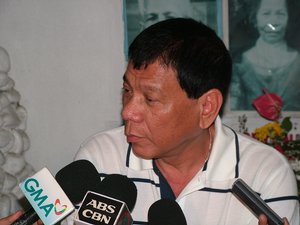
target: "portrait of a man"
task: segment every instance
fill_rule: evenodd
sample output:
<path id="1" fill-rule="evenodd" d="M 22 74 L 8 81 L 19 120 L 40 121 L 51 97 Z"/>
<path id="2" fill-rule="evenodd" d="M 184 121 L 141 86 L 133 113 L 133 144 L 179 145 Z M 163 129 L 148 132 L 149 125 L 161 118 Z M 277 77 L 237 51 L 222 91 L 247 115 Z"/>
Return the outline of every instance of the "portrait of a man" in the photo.
<path id="1" fill-rule="evenodd" d="M 131 42 L 138 33 L 145 28 L 159 21 L 165 20 L 165 19 L 181 17 L 186 18 L 192 18 L 202 22 L 212 28 L 217 32 L 220 25 L 217 22 L 218 10 L 222 10 L 217 7 L 216 0 L 149 0 L 126 0 L 126 6 L 127 34 L 128 44 L 132 43 Z"/>

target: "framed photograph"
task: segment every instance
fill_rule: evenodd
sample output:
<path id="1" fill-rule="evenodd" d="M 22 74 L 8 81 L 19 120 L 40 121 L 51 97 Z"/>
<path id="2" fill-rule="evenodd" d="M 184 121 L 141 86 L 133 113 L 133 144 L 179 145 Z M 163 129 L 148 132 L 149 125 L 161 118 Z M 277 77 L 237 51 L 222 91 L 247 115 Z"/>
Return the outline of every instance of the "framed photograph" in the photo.
<path id="1" fill-rule="evenodd" d="M 233 75 L 229 95 L 226 103 L 225 114 L 228 115 L 246 114 L 249 116 L 258 116 L 252 104 L 254 99 L 263 94 L 263 90 L 276 94 L 282 98 L 283 102 L 283 112 L 293 117 L 300 117 L 300 81 L 299 77 L 300 73 L 300 22 L 299 18 L 300 14 L 300 1 L 294 0 L 223 0 L 223 30 L 224 40 L 232 56 L 233 62 Z"/>
<path id="2" fill-rule="evenodd" d="M 193 18 L 198 21 L 201 21 L 205 24 L 209 26 L 217 32 L 220 37 L 222 37 L 222 8 L 220 0 L 124 0 L 125 18 L 125 36 L 126 34 L 125 41 L 125 53 L 127 56 L 127 50 L 129 45 L 139 32 L 140 32 L 145 28 L 159 21 L 164 20 L 169 18 L 182 17 L 186 17 Z"/>

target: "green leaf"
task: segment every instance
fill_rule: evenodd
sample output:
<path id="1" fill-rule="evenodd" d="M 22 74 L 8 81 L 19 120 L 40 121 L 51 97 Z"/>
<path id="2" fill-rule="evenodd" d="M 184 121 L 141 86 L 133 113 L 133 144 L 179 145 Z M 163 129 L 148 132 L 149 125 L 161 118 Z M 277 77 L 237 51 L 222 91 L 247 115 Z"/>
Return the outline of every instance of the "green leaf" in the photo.
<path id="1" fill-rule="evenodd" d="M 290 121 L 290 117 L 286 117 L 282 120 L 281 125 L 281 126 L 285 131 L 287 133 L 292 130 L 292 122 Z"/>

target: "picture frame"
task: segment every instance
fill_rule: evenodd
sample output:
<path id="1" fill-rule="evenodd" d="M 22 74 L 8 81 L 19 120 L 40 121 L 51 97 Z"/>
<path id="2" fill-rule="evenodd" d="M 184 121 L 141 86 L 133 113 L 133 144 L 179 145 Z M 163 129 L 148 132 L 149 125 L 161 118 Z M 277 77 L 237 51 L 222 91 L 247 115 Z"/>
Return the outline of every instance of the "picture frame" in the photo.
<path id="1" fill-rule="evenodd" d="M 242 105 L 243 101 L 238 99 L 234 98 L 234 85 L 239 83 L 235 80 L 238 76 L 237 67 L 246 56 L 242 54 L 245 53 L 256 45 L 260 33 L 259 33 L 250 18 L 257 20 L 254 11 L 255 7 L 249 4 L 259 1 L 235 0 L 222 0 L 222 13 L 223 17 L 222 21 L 223 31 L 223 40 L 232 55 L 233 65 L 233 78 L 228 96 L 223 113 L 226 118 L 237 118 L 237 116 L 245 115 L 249 118 L 256 118 L 260 117 L 253 106 L 249 107 L 233 107 L 236 105 Z M 296 73 L 300 74 L 300 62 L 298 68 L 292 61 L 297 62 L 300 50 L 300 45 L 298 41 L 300 38 L 300 24 L 299 20 L 300 10 L 300 5 L 299 1 L 289 1 L 288 10 L 288 21 L 286 27 L 285 39 L 289 50 L 292 49 L 293 54 L 284 54 L 277 58 L 278 66 L 280 63 L 283 69 L 284 59 L 286 59 L 286 63 L 290 63 L 288 67 L 293 67 Z M 300 92 L 297 91 L 300 89 L 300 82 L 297 87 L 297 83 L 299 79 L 295 79 L 295 75 L 290 75 L 283 79 L 283 75 L 291 73 L 287 68 L 286 72 L 282 69 L 282 78 L 274 77 L 271 83 L 278 82 L 282 79 L 281 83 L 278 83 L 278 89 L 272 88 L 273 84 L 265 87 L 269 91 L 282 97 L 283 103 L 289 106 L 283 109 L 283 116 L 290 116 L 293 118 L 300 118 L 300 103 L 295 99 L 300 98 Z M 291 88 L 296 91 L 288 96 L 281 96 L 279 92 L 290 91 Z M 246 88 L 240 86 L 240 90 L 242 90 L 242 95 L 250 95 Z M 268 58 L 275 58 L 273 52 L 268 53 L 268 49 L 266 50 Z M 258 86 L 259 88 L 260 83 L 253 82 L 251 86 Z M 262 64 L 267 66 L 268 62 L 261 60 Z M 262 89 L 261 93 L 256 96 L 263 95 Z M 291 83 L 286 83 L 288 79 Z M 252 70 L 256 71 L 254 66 Z M 251 103 L 248 98 L 248 103 Z"/>
<path id="2" fill-rule="evenodd" d="M 164 19 L 175 17 L 189 17 L 202 22 L 207 25 L 214 29 L 219 36 L 223 39 L 222 8 L 222 0 L 152 0 L 123 0 L 124 9 L 125 31 L 125 38 L 124 51 L 127 58 L 127 53 L 128 47 L 136 35 L 140 32 L 146 27 L 154 23 Z M 153 18 L 157 16 L 157 19 Z"/>

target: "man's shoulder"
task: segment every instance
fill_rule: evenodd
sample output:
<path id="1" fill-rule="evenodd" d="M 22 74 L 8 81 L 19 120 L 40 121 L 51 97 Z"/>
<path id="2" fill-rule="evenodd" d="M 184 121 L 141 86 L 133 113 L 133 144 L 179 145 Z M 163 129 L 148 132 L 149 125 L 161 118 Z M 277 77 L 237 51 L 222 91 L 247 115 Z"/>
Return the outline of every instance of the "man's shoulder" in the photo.
<path id="1" fill-rule="evenodd" d="M 241 134 L 238 134 L 239 141 L 240 153 L 241 161 L 247 160 L 252 161 L 253 164 L 263 164 L 267 167 L 270 167 L 271 164 L 274 167 L 289 167 L 289 164 L 286 157 L 283 154 L 273 147 L 269 145 L 263 143 L 255 139 L 250 136 Z"/>
<path id="2" fill-rule="evenodd" d="M 80 146 L 79 150 L 75 156 L 75 159 L 86 159 L 92 162 L 96 166 L 97 170 L 103 173 L 120 173 L 120 168 L 126 168 L 126 157 L 129 145 L 126 140 L 126 136 L 124 134 L 124 127 L 120 127 L 105 131 L 99 132 L 87 138 Z"/>
<path id="3" fill-rule="evenodd" d="M 124 134 L 124 127 L 122 126 L 113 129 L 99 132 L 94 134 L 89 137 L 84 141 L 82 143 L 78 152 L 78 154 L 83 155 L 99 155 L 106 156 L 111 155 L 118 154 L 121 152 L 125 153 L 127 150 L 128 144 L 126 140 L 126 136 Z"/>
<path id="4" fill-rule="evenodd" d="M 285 156 L 274 148 L 273 147 L 263 143 L 254 138 L 250 135 L 241 133 L 236 131 L 232 129 L 227 126 L 223 126 L 224 133 L 226 138 L 226 140 L 231 140 L 231 142 L 235 142 L 236 148 L 238 151 L 239 158 L 243 161 L 247 159 L 247 160 L 257 162 L 259 162 L 258 158 L 262 159 L 267 158 L 269 159 L 270 163 L 274 164 L 279 163 L 287 164 L 287 160 Z M 267 162 L 262 160 L 262 162 L 260 163 Z"/>
<path id="5" fill-rule="evenodd" d="M 122 126 L 108 130 L 98 132 L 88 137 L 81 145 L 81 146 L 85 146 L 89 144 L 90 143 L 96 142 L 100 142 L 99 144 L 103 143 L 112 142 L 122 142 L 122 144 L 125 140 L 124 130 L 124 126 Z"/>

